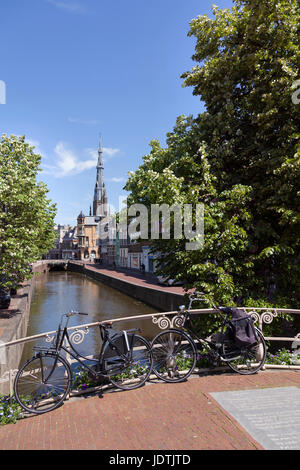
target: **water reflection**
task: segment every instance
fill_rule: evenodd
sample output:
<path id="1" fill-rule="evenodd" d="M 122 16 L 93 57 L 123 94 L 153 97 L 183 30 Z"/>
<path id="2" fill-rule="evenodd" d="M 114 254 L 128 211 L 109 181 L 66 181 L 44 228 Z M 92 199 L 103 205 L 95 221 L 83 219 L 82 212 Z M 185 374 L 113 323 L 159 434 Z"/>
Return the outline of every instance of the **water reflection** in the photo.
<path id="1" fill-rule="evenodd" d="M 75 310 L 88 313 L 88 316 L 76 316 L 71 318 L 69 326 L 78 325 L 111 319 L 153 313 L 157 310 L 114 289 L 78 273 L 62 272 L 57 271 L 36 277 L 27 331 L 27 337 L 56 329 L 62 314 L 71 310 Z M 90 328 L 82 344 L 75 346 L 81 354 L 95 354 L 99 351 L 100 337 L 99 328 Z M 141 327 L 141 334 L 149 339 L 153 337 L 158 331 L 157 326 L 150 320 L 130 320 L 119 323 L 115 328 L 123 329 Z M 28 343 L 24 347 L 22 362 L 32 355 L 32 345 L 48 345 L 44 340 L 39 340 L 34 343 Z"/>

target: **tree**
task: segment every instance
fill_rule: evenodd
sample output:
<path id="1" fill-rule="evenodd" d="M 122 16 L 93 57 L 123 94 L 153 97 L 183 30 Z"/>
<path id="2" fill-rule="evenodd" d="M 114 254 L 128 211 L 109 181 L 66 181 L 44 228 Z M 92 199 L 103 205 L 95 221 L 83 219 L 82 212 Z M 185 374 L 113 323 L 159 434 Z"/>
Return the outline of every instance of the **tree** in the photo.
<path id="1" fill-rule="evenodd" d="M 152 251 L 159 254 L 158 264 L 160 273 L 179 280 L 184 280 L 186 288 L 196 287 L 214 292 L 215 297 L 231 303 L 233 298 L 242 293 L 237 280 L 241 280 L 243 268 L 247 268 L 246 278 L 250 276 L 251 268 L 249 261 L 244 255 L 248 245 L 247 231 L 252 220 L 247 208 L 249 188 L 241 185 L 235 185 L 231 189 L 218 194 L 216 188 L 216 178 L 211 172 L 207 151 L 207 146 L 204 142 L 200 143 L 198 128 L 191 118 L 179 117 L 173 132 L 167 135 L 167 149 L 162 149 L 157 141 L 152 141 L 150 154 L 144 157 L 144 162 L 135 173 L 130 174 L 125 189 L 131 192 L 128 204 L 141 203 L 151 210 L 151 204 L 179 205 L 182 209 L 187 204 L 203 203 L 205 208 L 204 217 L 205 233 L 203 250 L 187 251 L 184 227 L 182 227 L 182 236 L 175 240 L 172 232 L 170 240 L 159 239 L 151 241 Z M 149 239 L 152 231 L 149 226 Z M 171 228 L 173 222 L 171 216 Z"/>
<path id="2" fill-rule="evenodd" d="M 299 107 L 292 103 L 293 84 L 298 77 L 300 65 L 300 15 L 297 0 L 236 0 L 232 11 L 213 8 L 214 20 L 202 15 L 192 21 L 189 35 L 196 37 L 194 60 L 198 63 L 191 71 L 183 74 L 184 85 L 193 87 L 193 94 L 205 101 L 206 111 L 195 118 L 179 118 L 173 132 L 168 135 L 167 149 L 154 148 L 136 173 L 130 176 L 126 188 L 132 192 L 132 200 L 148 203 L 147 197 L 160 201 L 165 193 L 178 194 L 177 200 L 199 201 L 205 203 L 205 241 L 203 249 L 196 252 L 185 252 L 177 242 L 173 252 L 163 240 L 155 247 L 165 254 L 161 268 L 166 274 L 187 280 L 186 287 L 206 288 L 221 302 L 228 302 L 230 297 L 236 304 L 248 298 L 270 298 L 284 296 L 288 305 L 295 305 L 299 274 L 299 231 L 300 225 L 299 202 L 300 150 L 299 139 L 300 120 Z M 150 175 L 148 171 L 156 171 L 157 190 L 149 193 L 150 186 L 154 189 L 154 174 Z M 162 178 L 165 172 L 173 171 L 173 181 Z"/>
<path id="3" fill-rule="evenodd" d="M 199 117 L 199 127 L 205 125 L 206 138 L 210 146 L 210 161 L 212 170 L 217 177 L 219 191 L 230 188 L 237 183 L 249 186 L 251 198 L 249 206 L 253 221 L 249 233 L 249 260 L 255 264 L 255 275 L 262 285 L 261 292 L 269 293 L 275 287 L 278 292 L 295 294 L 299 277 L 299 232 L 300 224 L 299 201 L 300 151 L 299 138 L 300 121 L 299 108 L 293 104 L 291 99 L 293 84 L 299 74 L 300 62 L 300 10 L 297 0 L 246 0 L 236 2 L 232 12 L 214 7 L 215 20 L 199 17 L 191 22 L 190 34 L 197 38 L 194 60 L 199 64 L 190 72 L 184 73 L 185 85 L 194 87 L 194 93 L 204 99 L 208 113 Z"/>
<path id="4" fill-rule="evenodd" d="M 56 238 L 54 230 L 54 220 L 56 213 L 56 208 L 46 196 L 48 192 L 46 185 L 36 180 L 41 159 L 40 155 L 34 153 L 34 148 L 25 142 L 25 137 L 7 136 L 3 134 L 0 141 L 0 274 L 1 284 L 7 287 L 17 286 L 30 276 L 30 263 L 36 261 L 52 247 Z"/>

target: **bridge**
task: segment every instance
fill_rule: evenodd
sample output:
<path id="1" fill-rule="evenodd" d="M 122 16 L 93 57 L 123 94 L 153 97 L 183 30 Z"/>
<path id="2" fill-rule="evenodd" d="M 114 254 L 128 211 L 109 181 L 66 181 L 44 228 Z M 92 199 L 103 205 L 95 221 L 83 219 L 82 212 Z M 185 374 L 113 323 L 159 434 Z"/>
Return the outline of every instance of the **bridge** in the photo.
<path id="1" fill-rule="evenodd" d="M 165 384 L 160 382 L 152 375 L 146 387 L 123 393 L 113 393 L 109 386 L 80 390 L 72 390 L 65 405 L 49 414 L 19 421 L 16 425 L 7 425 L 0 429 L 0 449 L 7 449 L 185 449 L 261 449 L 265 447 L 257 440 L 213 398 L 213 394 L 220 392 L 250 390 L 264 390 L 272 396 L 273 391 L 284 386 L 287 394 L 290 388 L 300 388 L 299 365 L 279 365 L 266 363 L 263 371 L 253 376 L 247 377 L 232 373 L 223 368 L 215 369 L 196 369 L 194 374 L 187 382 L 180 384 Z M 276 318 L 280 319 L 283 314 L 299 315 L 299 310 L 244 307 L 244 310 L 254 318 L 257 326 L 262 330 Z M 128 318 L 156 323 L 161 330 L 180 325 L 181 316 L 176 309 L 152 314 Z M 46 344 L 50 344 L 56 332 L 49 331 L 30 337 L 22 336 L 0 343 L 0 354 L 4 350 L 7 357 L 13 357 L 15 348 L 22 348 L 24 344 L 44 338 Z M 71 326 L 68 332 L 74 344 L 82 343 L 92 329 L 99 327 L 99 322 Z M 17 367 L 9 367 L 1 372 L 0 387 L 11 395 Z M 271 337 L 266 336 L 267 341 L 279 343 L 288 342 L 296 348 L 300 345 L 300 333 L 292 337 L 283 336 Z M 86 264 L 82 269 L 100 271 L 106 276 L 114 279 L 122 277 L 117 271 L 100 269 Z M 208 315 L 216 313 L 214 309 L 194 309 L 191 314 Z M 47 268 L 48 264 L 42 262 L 35 266 L 35 272 Z M 51 266 L 66 266 L 61 260 L 51 260 Z M 111 321 L 116 326 L 126 318 L 118 318 Z M 149 289 L 165 289 L 154 284 Z M 142 283 L 142 279 L 134 279 L 137 284 Z M 126 276 L 126 282 L 130 283 L 130 276 Z M 6 321 L 12 321 L 19 316 L 15 316 Z M 274 410 L 278 404 L 275 399 Z M 23 288 L 28 292 L 29 286 Z M 83 426 L 85 432 L 80 432 Z"/>

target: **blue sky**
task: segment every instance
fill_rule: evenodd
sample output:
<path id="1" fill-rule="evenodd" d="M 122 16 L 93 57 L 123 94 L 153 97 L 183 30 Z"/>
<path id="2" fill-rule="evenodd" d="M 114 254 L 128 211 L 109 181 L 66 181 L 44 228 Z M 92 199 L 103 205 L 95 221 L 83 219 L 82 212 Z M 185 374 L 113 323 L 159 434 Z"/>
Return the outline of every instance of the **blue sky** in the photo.
<path id="1" fill-rule="evenodd" d="M 196 115 L 205 108 L 198 98 L 193 96 L 191 88 L 183 88 L 181 74 L 195 65 L 191 59 L 196 39 L 187 37 L 190 21 L 199 15 L 206 14 L 211 17 L 213 0 L 110 0 L 13 0 L 0 3 L 0 42 L 1 46 L 0 79 L 6 83 L 6 104 L 0 104 L 0 134 L 25 135 L 42 156 L 42 171 L 38 177 L 49 187 L 49 197 L 57 204 L 58 212 L 56 222 L 75 225 L 77 216 L 81 210 L 87 213 L 92 202 L 96 173 L 97 145 L 101 133 L 104 150 L 106 186 L 110 203 L 117 209 L 119 196 L 126 193 L 122 190 L 129 171 L 136 170 L 149 150 L 149 142 L 156 138 L 164 145 L 166 133 L 173 129 L 177 115 Z M 215 1 L 220 8 L 233 6 L 231 0 Z"/>

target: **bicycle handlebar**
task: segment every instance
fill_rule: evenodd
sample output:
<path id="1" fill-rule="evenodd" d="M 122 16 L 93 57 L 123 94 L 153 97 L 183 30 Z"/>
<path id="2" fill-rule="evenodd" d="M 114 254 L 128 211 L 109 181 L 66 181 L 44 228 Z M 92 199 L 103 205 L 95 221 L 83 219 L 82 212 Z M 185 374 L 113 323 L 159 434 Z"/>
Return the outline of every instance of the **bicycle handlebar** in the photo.
<path id="1" fill-rule="evenodd" d="M 191 308 L 192 304 L 194 301 L 208 301 L 207 297 L 206 299 L 207 293 L 195 291 L 190 294 L 189 295 L 189 301 L 190 299 L 189 305 L 187 309 L 187 313 Z M 213 308 L 224 318 L 223 313 L 222 315 L 223 309 L 223 308 L 215 305 L 214 302 L 211 302 Z"/>
<path id="2" fill-rule="evenodd" d="M 194 301 L 199 300 L 199 301 L 203 300 L 206 301 L 208 300 L 204 297 L 208 294 L 206 294 L 202 292 L 195 291 L 190 294 L 189 293 L 189 297 L 190 301 Z"/>
<path id="3" fill-rule="evenodd" d="M 195 291 L 190 294 L 189 295 L 190 303 L 189 308 L 190 308 L 193 301 L 206 301 L 207 303 L 208 299 L 206 298 L 207 296 L 208 295 L 204 292 L 201 292 Z M 213 308 L 218 310 L 218 308 L 213 302 L 212 304 Z"/>
<path id="4" fill-rule="evenodd" d="M 88 313 L 75 311 L 70 311 L 69 313 L 65 314 L 63 314 L 63 316 L 65 315 L 66 317 L 70 317 L 78 314 L 79 315 L 89 315 Z"/>

